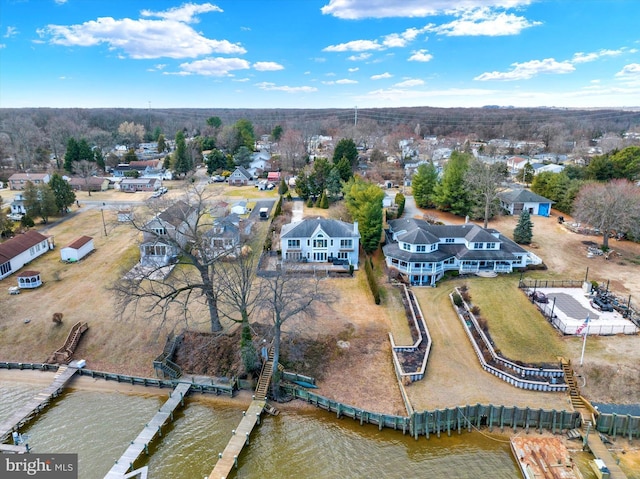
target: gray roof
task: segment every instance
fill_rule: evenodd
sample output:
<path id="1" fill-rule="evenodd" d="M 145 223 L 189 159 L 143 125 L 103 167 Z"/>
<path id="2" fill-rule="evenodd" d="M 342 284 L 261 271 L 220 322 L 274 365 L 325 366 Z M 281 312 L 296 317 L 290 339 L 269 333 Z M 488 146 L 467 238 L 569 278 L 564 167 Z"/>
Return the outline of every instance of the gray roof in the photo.
<path id="1" fill-rule="evenodd" d="M 352 224 L 337 220 L 322 218 L 316 218 L 312 219 L 307 219 L 297 222 L 283 225 L 281 231 L 281 238 L 310 238 L 319 227 L 330 237 L 352 237 L 359 238 L 360 234 L 354 231 L 354 225 Z"/>
<path id="2" fill-rule="evenodd" d="M 239 172 L 249 180 L 253 178 L 253 176 L 248 170 L 241 166 L 237 166 L 233 173 L 238 172 Z"/>
<path id="3" fill-rule="evenodd" d="M 191 206 L 182 200 L 179 200 L 159 214 L 157 218 L 176 227 L 183 223 L 188 221 L 190 217 L 196 210 L 196 208 Z"/>
<path id="4" fill-rule="evenodd" d="M 515 189 L 513 190 L 508 190 L 499 194 L 500 199 L 501 199 L 506 203 L 554 203 L 554 202 L 542 196 L 536 194 L 526 189 Z"/>
<path id="5" fill-rule="evenodd" d="M 439 242 L 439 238 L 430 232 L 426 230 L 419 228 L 414 229 L 400 235 L 398 235 L 397 240 L 412 244 L 434 244 Z"/>

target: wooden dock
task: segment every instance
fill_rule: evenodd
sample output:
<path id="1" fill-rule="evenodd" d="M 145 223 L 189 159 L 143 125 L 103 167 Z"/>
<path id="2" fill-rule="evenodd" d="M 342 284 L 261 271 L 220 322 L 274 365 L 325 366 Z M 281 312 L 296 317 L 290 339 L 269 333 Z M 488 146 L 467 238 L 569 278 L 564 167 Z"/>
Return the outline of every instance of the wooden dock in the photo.
<path id="1" fill-rule="evenodd" d="M 627 479 L 626 475 L 619 466 L 600 437 L 597 431 L 593 430 L 588 436 L 587 441 L 587 446 L 596 459 L 601 459 L 607 467 L 610 473 L 610 479 Z"/>
<path id="2" fill-rule="evenodd" d="M 238 427 L 233 434 L 222 454 L 219 458 L 213 470 L 209 476 L 209 479 L 222 479 L 228 477 L 234 466 L 237 467 L 237 460 L 244 446 L 249 443 L 249 437 L 255 425 L 259 423 L 261 414 L 266 404 L 266 400 L 260 400 L 254 399 L 245 413 Z"/>
<path id="3" fill-rule="evenodd" d="M 127 473 L 133 469 L 133 465 L 144 452 L 148 452 L 149 443 L 158 435 L 162 434 L 161 429 L 168 419 L 173 417 L 173 413 L 178 406 L 183 404 L 183 400 L 191 387 L 191 383 L 179 383 L 171 393 L 169 398 L 137 437 L 117 461 L 108 473 L 103 477 L 106 479 L 121 479 L 128 477 Z"/>
<path id="4" fill-rule="evenodd" d="M 511 448 L 517 463 L 525 479 L 583 479 L 581 472 L 571 459 L 569 452 L 559 437 L 531 437 L 519 436 L 510 438 Z"/>
<path id="5" fill-rule="evenodd" d="M 60 395 L 66 384 L 76 372 L 77 368 L 64 365 L 59 367 L 50 386 L 41 391 L 28 401 L 15 413 L 8 419 L 0 424 L 0 443 L 4 442 L 11 437 L 13 431 L 18 431 L 34 417 L 46 407 L 52 399 Z"/>

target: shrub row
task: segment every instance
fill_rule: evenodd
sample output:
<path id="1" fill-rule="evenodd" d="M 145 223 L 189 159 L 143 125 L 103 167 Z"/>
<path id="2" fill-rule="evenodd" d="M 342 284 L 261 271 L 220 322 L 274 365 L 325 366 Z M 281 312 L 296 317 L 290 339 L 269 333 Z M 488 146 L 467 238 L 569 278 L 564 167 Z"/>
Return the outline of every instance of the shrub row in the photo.
<path id="1" fill-rule="evenodd" d="M 365 257 L 365 271 L 367 278 L 368 283 L 372 293 L 374 297 L 375 304 L 378 305 L 380 304 L 381 300 L 379 288 L 374 274 L 372 261 L 370 257 Z"/>

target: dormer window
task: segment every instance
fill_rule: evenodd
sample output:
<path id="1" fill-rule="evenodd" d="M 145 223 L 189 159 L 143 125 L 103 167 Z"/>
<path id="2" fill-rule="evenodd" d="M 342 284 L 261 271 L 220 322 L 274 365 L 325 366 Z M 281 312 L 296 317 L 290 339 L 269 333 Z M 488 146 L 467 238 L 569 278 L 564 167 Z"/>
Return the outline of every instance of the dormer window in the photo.
<path id="1" fill-rule="evenodd" d="M 484 247 L 484 243 L 476 242 L 473 247 L 475 249 L 483 249 Z"/>
<path id="2" fill-rule="evenodd" d="M 417 245 L 416 247 L 416 251 L 419 252 L 425 252 L 426 250 L 426 245 Z"/>

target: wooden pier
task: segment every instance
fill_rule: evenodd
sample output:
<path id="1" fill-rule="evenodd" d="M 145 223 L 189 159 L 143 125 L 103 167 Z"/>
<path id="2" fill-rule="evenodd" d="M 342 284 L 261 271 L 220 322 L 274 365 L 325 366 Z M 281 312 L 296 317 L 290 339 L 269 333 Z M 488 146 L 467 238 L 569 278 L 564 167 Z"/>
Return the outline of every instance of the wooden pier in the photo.
<path id="1" fill-rule="evenodd" d="M 18 431 L 49 404 L 52 398 L 59 396 L 67 383 L 78 369 L 64 365 L 59 367 L 50 386 L 41 391 L 28 401 L 15 413 L 8 419 L 0 424 L 0 443 L 4 442 L 11 436 L 13 431 Z"/>
<path id="2" fill-rule="evenodd" d="M 260 425 L 260 417 L 266 405 L 266 397 L 271 378 L 273 371 L 273 351 L 271 348 L 268 359 L 263 365 L 262 370 L 258 381 L 253 399 L 247 411 L 243 413 L 243 417 L 237 429 L 232 432 L 232 436 L 224 450 L 219 456 L 218 460 L 208 479 L 224 479 L 228 477 L 234 467 L 238 466 L 238 458 L 245 445 L 249 444 L 250 435 L 256 424 Z"/>
<path id="3" fill-rule="evenodd" d="M 183 403 L 183 399 L 189 391 L 191 387 L 191 383 L 179 383 L 171 393 L 169 398 L 137 437 L 117 461 L 108 473 L 103 477 L 106 479 L 122 479 L 129 476 L 127 474 L 133 467 L 133 465 L 144 452 L 148 452 L 149 443 L 158 435 L 162 434 L 161 428 L 166 423 L 168 419 L 173 417 L 173 413 L 177 407 Z"/>

